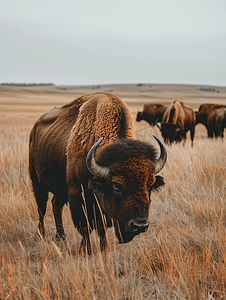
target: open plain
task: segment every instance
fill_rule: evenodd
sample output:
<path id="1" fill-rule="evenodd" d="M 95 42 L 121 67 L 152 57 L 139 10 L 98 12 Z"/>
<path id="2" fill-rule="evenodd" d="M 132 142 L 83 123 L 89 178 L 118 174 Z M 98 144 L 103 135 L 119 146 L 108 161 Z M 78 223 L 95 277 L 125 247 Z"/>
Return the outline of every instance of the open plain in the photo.
<path id="1" fill-rule="evenodd" d="M 150 142 L 158 147 L 151 134 L 161 137 L 158 128 L 150 127 L 144 120 L 139 123 L 135 121 L 138 110 L 142 110 L 144 103 L 156 102 L 168 105 L 175 99 L 182 100 L 196 111 L 201 103 L 226 104 L 226 87 L 214 87 L 183 85 L 133 84 L 127 85 L 83 86 L 42 86 L 30 87 L 0 86 L 0 299 L 140 299 L 226 299 L 226 139 L 208 139 L 206 128 L 202 125 L 196 126 L 194 144 L 192 148 L 189 133 L 185 145 L 181 143 L 167 146 L 168 158 L 165 168 L 160 172 L 167 184 L 160 191 L 152 193 L 152 199 L 149 218 L 150 224 L 148 231 L 134 238 L 133 242 L 123 245 L 118 244 L 112 228 L 108 230 L 110 249 L 103 253 L 99 251 L 97 233 L 92 233 L 94 255 L 82 257 L 78 253 L 81 237 L 74 227 L 67 204 L 63 212 L 63 219 L 67 236 L 66 242 L 58 242 L 55 238 L 55 227 L 50 200 L 45 218 L 46 238 L 42 239 L 37 233 L 38 216 L 36 204 L 32 191 L 28 171 L 28 152 L 29 132 L 39 116 L 56 106 L 60 106 L 70 102 L 83 94 L 102 91 L 113 93 L 126 102 L 133 117 L 136 137 Z"/>

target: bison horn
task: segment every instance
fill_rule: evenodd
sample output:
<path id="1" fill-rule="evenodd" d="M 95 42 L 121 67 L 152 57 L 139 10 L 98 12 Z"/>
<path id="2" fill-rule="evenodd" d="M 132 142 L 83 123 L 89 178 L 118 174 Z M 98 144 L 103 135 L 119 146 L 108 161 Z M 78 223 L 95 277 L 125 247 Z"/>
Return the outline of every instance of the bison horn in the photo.
<path id="1" fill-rule="evenodd" d="M 178 120 L 177 122 L 177 126 L 178 126 L 175 130 L 175 132 L 180 132 L 181 130 L 182 125 L 181 124 Z"/>
<path id="2" fill-rule="evenodd" d="M 152 136 L 155 138 L 158 143 L 160 147 L 161 153 L 159 158 L 155 161 L 156 169 L 156 174 L 158 174 L 163 168 L 166 162 L 167 158 L 167 151 L 163 143 L 154 135 Z"/>
<path id="3" fill-rule="evenodd" d="M 158 117 L 155 121 L 155 124 L 160 130 L 161 128 L 158 124 L 157 122 L 159 121 Z"/>
<path id="4" fill-rule="evenodd" d="M 181 123 L 177 120 L 177 125 L 180 129 L 182 127 Z"/>
<path id="5" fill-rule="evenodd" d="M 103 167 L 97 164 L 95 160 L 95 153 L 97 148 L 103 139 L 103 137 L 102 137 L 92 146 L 87 155 L 86 160 L 86 164 L 88 169 L 92 174 L 97 176 L 101 178 L 106 178 L 109 172 L 109 168 L 107 167 Z"/>

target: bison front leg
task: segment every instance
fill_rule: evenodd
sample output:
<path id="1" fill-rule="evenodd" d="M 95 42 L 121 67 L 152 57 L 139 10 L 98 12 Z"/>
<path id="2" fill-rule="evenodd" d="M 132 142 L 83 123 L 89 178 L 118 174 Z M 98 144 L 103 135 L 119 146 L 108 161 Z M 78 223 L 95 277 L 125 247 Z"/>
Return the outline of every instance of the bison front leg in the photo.
<path id="1" fill-rule="evenodd" d="M 100 228 L 100 231 L 99 229 L 98 233 L 100 240 L 100 247 L 101 251 L 104 251 L 108 246 L 107 236 L 106 234 L 107 228 Z"/>
<path id="2" fill-rule="evenodd" d="M 208 136 L 209 138 L 213 138 L 214 135 L 212 130 L 209 128 L 207 130 Z"/>
<path id="3" fill-rule="evenodd" d="M 92 249 L 90 237 L 91 231 L 87 228 L 89 227 L 86 227 L 82 229 L 82 240 L 79 251 L 80 254 L 84 255 L 86 252 L 86 250 L 89 256 L 92 252 Z M 101 251 L 104 251 L 107 247 L 108 245 L 106 233 L 106 229 L 102 228 L 98 231 L 98 235 L 100 239 L 100 247 Z"/>
<path id="4" fill-rule="evenodd" d="M 84 255 L 86 253 L 90 254 L 92 253 L 90 237 L 91 233 L 93 229 L 93 222 L 94 218 L 93 213 L 93 206 L 94 202 L 92 198 L 93 197 L 90 191 L 86 188 L 79 190 L 79 193 L 76 189 L 70 188 L 69 191 L 69 202 L 72 219 L 74 224 L 78 231 L 82 236 L 82 241 L 80 247 L 79 253 Z"/>
<path id="5" fill-rule="evenodd" d="M 194 137 L 195 133 L 195 126 L 190 129 L 191 145 L 193 146 Z"/>
<path id="6" fill-rule="evenodd" d="M 90 235 L 91 233 L 89 229 L 87 228 L 89 227 L 84 227 L 83 229 L 82 227 L 82 232 L 79 233 L 81 233 L 83 238 L 82 237 L 82 241 L 80 247 L 79 252 L 81 255 L 85 255 L 86 252 L 86 250 L 89 256 L 92 252 L 91 245 Z"/>

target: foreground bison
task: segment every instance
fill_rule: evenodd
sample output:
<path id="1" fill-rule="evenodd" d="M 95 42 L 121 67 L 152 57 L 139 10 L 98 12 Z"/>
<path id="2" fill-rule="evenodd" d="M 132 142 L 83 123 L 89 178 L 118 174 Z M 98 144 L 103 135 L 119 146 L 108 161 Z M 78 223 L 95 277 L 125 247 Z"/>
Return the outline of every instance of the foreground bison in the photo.
<path id="1" fill-rule="evenodd" d="M 157 125 L 160 130 L 165 142 L 171 144 L 175 141 L 176 142 L 181 142 L 182 140 L 186 141 L 186 134 L 189 130 L 190 132 L 192 146 L 193 144 L 195 130 L 195 113 L 191 107 L 185 105 L 182 101 L 176 100 L 175 99 L 169 107 L 168 107 L 163 116 L 161 126 Z"/>
<path id="2" fill-rule="evenodd" d="M 203 103 L 205 104 L 200 105 L 199 109 L 196 113 L 196 124 L 202 124 L 206 127 L 207 131 L 208 137 L 211 138 L 219 136 L 219 132 L 214 129 L 216 129 L 211 120 L 212 118 L 212 114 L 214 114 L 214 110 L 219 109 L 226 108 L 226 106 L 218 104 L 207 103 Z"/>
<path id="3" fill-rule="evenodd" d="M 97 227 L 100 240 L 101 250 L 105 249 L 107 244 L 105 228 L 111 227 L 113 221 L 118 239 L 121 243 L 131 241 L 135 235 L 146 231 L 149 225 L 148 218 L 151 191 L 165 185 L 162 176 L 156 176 L 165 165 L 167 153 L 163 144 L 156 138 L 161 150 L 160 158 L 156 159 L 156 149 L 148 143 L 134 140 L 134 133 L 131 115 L 127 107 L 123 101 L 114 95 L 106 93 L 96 93 L 83 96 L 60 108 L 55 108 L 38 119 L 30 133 L 29 162 L 29 171 L 34 193 L 38 207 L 39 217 L 39 232 L 44 235 L 44 224 L 43 220 L 46 210 L 46 205 L 49 191 L 53 193 L 52 203 L 58 237 L 63 238 L 65 234 L 62 222 L 62 210 L 65 203 L 69 202 L 71 214 L 75 226 L 83 238 L 81 244 L 80 251 L 91 251 L 90 238 L 90 232 Z"/>
<path id="4" fill-rule="evenodd" d="M 150 104 L 145 104 L 142 112 L 138 112 L 136 119 L 137 122 L 140 122 L 142 119 L 150 124 L 150 126 L 154 126 L 157 119 L 160 123 L 162 120 L 162 118 L 164 113 L 167 108 L 167 106 L 161 104 L 155 103 L 148 103 Z"/>

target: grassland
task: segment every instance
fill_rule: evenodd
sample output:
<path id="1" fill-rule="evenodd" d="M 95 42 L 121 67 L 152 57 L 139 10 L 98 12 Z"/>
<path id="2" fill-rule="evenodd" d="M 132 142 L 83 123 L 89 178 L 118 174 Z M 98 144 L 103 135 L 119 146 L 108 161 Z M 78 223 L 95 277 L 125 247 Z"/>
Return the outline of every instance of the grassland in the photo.
<path id="1" fill-rule="evenodd" d="M 226 88 L 218 88 L 219 94 L 200 91 L 198 86 L 134 86 L 80 87 L 60 90 L 55 87 L 36 87 L 30 88 L 0 87 L 0 267 L 0 299 L 140 299 L 226 299 L 226 155 L 225 139 L 207 139 L 206 129 L 201 125 L 197 126 L 195 141 L 193 148 L 188 137 L 185 146 L 178 144 L 168 147 L 168 161 L 161 173 L 167 185 L 159 192 L 153 193 L 150 214 L 150 225 L 147 232 L 138 236 L 130 243 L 123 245 L 118 245 L 113 229 L 108 230 L 110 249 L 102 254 L 99 250 L 97 235 L 93 232 L 92 237 L 94 252 L 92 256 L 81 257 L 78 253 L 81 237 L 74 228 L 68 206 L 64 208 L 63 216 L 67 239 L 65 243 L 55 240 L 55 226 L 51 206 L 49 202 L 45 219 L 46 236 L 44 241 L 36 233 L 38 218 L 37 209 L 28 174 L 28 145 L 29 133 L 35 120 L 43 113 L 55 106 L 64 104 L 85 93 L 103 90 L 109 90 L 122 98 L 128 105 L 133 117 L 137 138 L 144 139 L 156 144 L 151 135 L 155 134 L 160 137 L 158 129 L 149 128 L 146 122 L 136 123 L 135 118 L 137 110 L 142 108 L 144 103 L 153 101 L 168 103 L 177 98 L 196 109 L 202 103 L 213 102 L 226 104 Z"/>

